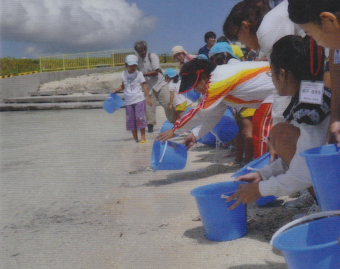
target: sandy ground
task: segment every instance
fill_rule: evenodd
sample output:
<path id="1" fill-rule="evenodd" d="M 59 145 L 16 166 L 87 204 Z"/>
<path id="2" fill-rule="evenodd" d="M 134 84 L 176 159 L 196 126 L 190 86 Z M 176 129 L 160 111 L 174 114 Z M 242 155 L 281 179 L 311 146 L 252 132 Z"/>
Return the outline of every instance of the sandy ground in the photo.
<path id="1" fill-rule="evenodd" d="M 68 78 L 63 80 L 57 81 L 53 81 L 40 85 L 39 91 L 56 91 L 60 90 L 77 91 L 92 90 L 109 89 L 113 89 L 119 86 L 121 82 L 121 71 L 117 72 L 98 73 Z"/>
<path id="2" fill-rule="evenodd" d="M 25 112 L 1 112 L 1 154 L 0 225 L 1 243 L 0 250 L 1 268 L 49 269 L 136 268 L 187 268 L 280 269 L 287 268 L 283 256 L 269 244 L 270 238 L 278 228 L 291 221 L 291 216 L 300 212 L 286 210 L 282 205 L 289 197 L 282 197 L 266 207 L 258 207 L 254 204 L 247 206 L 248 232 L 244 237 L 233 241 L 215 242 L 206 239 L 201 221 L 196 221 L 198 210 L 190 191 L 196 187 L 212 183 L 232 180 L 230 176 L 237 170 L 226 165 L 233 159 L 221 157 L 226 151 L 198 144 L 188 152 L 187 166 L 181 171 L 162 171 L 152 172 L 149 168 L 153 141 L 165 120 L 164 111 L 158 106 L 155 133 L 147 134 L 148 144 L 136 144 L 125 129 L 125 111 L 121 109 L 111 115 L 102 110 L 77 110 Z"/>
<path id="3" fill-rule="evenodd" d="M 39 91 L 56 91 L 60 90 L 71 91 L 84 91 L 89 90 L 94 91 L 104 89 L 114 89 L 118 87 L 121 83 L 121 73 L 124 68 L 122 70 L 114 72 L 98 73 L 68 78 L 63 80 L 57 81 L 53 81 L 40 85 Z M 171 67 L 178 71 L 179 71 L 178 67 L 173 66 L 173 64 L 162 68 L 163 72 L 169 67 Z"/>

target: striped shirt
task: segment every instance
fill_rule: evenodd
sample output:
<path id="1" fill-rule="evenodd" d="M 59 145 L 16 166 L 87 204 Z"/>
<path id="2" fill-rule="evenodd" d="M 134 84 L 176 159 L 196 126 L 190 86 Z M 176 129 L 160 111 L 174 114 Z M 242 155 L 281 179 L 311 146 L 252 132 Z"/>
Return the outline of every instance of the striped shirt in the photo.
<path id="1" fill-rule="evenodd" d="M 219 122 L 228 106 L 237 107 L 247 107 L 258 108 L 263 103 L 273 103 L 273 97 L 276 92 L 272 79 L 265 73 L 271 70 L 267 62 L 241 62 L 233 65 L 223 65 L 217 66 L 211 74 L 204 98 L 198 107 L 189 111 L 184 117 L 176 121 L 173 128 L 173 132 L 181 128 L 181 132 L 190 131 L 193 127 L 197 127 L 192 131 L 197 139 L 208 132 Z"/>

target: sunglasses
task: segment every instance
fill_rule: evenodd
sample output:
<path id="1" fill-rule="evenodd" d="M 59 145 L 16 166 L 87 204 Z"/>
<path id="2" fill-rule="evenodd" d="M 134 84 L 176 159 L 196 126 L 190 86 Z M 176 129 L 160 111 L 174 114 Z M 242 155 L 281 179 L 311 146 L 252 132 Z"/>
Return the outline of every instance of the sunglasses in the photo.
<path id="1" fill-rule="evenodd" d="M 184 73 L 180 74 L 182 75 L 181 85 L 180 86 L 179 93 L 184 93 L 188 92 L 194 88 L 195 88 L 199 80 L 200 76 L 206 70 L 202 69 L 201 70 L 197 70 L 193 72 Z"/>

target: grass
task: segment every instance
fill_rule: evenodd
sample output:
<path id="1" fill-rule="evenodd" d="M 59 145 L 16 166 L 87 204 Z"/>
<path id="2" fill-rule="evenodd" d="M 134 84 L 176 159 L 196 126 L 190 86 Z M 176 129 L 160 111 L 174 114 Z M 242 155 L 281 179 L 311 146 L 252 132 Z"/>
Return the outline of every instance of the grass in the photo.
<path id="1" fill-rule="evenodd" d="M 13 75 L 15 76 L 21 73 L 31 72 L 35 71 L 39 71 L 39 59 L 19 59 L 7 57 L 5 58 L 0 58 L 0 75 L 2 76 Z"/>
<path id="2" fill-rule="evenodd" d="M 40 59 L 19 59 L 8 57 L 0 58 L 0 76 L 16 76 L 21 73 L 26 73 L 36 71 L 40 72 Z M 76 59 L 68 59 L 67 64 L 70 68 L 65 69 L 78 69 L 87 68 L 86 64 L 82 63 L 83 59 L 82 60 Z M 160 62 L 163 63 L 170 63 L 174 62 L 171 56 L 167 54 L 159 54 Z M 104 57 L 102 60 L 99 56 L 98 58 L 93 58 L 93 60 L 90 60 L 92 66 L 100 65 L 102 61 L 104 65 L 107 61 Z M 52 64 L 47 68 L 53 68 L 60 69 L 57 71 L 63 70 L 60 67 L 56 68 L 61 60 L 59 59 L 55 59 L 48 64 Z M 114 56 L 124 59 L 126 55 L 124 54 L 119 54 Z M 78 68 L 70 67 L 72 66 L 79 66 Z M 115 59 L 116 61 L 119 59 Z"/>

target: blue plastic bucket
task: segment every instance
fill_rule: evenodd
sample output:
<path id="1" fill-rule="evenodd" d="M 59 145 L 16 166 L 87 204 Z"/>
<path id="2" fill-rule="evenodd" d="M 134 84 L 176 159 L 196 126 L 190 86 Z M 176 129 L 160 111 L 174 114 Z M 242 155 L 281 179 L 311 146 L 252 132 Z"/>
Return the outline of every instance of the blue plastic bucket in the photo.
<path id="1" fill-rule="evenodd" d="M 107 112 L 111 114 L 115 112 L 117 110 L 123 106 L 124 106 L 124 102 L 121 97 L 116 94 L 112 93 L 110 93 L 110 94 L 106 99 L 103 105 L 104 110 Z"/>
<path id="2" fill-rule="evenodd" d="M 187 158 L 187 149 L 185 145 L 169 141 L 162 142 L 155 140 L 153 146 L 151 160 L 151 166 L 154 170 L 152 171 L 156 172 L 158 170 L 180 170 L 184 168 L 186 164 Z"/>
<path id="3" fill-rule="evenodd" d="M 214 135 L 210 132 L 208 133 L 204 136 L 201 138 L 197 140 L 197 142 L 202 143 L 209 146 L 215 146 L 216 144 L 216 139 L 215 135 Z"/>
<path id="4" fill-rule="evenodd" d="M 200 216 L 202 221 L 204 230 L 206 235 L 209 240 L 218 241 L 227 241 L 239 238 L 243 236 L 247 233 L 247 223 L 246 206 L 242 204 L 232 210 L 226 209 L 233 204 L 235 200 L 227 203 L 224 198 L 221 198 L 221 195 L 229 196 L 233 194 L 241 183 L 235 182 L 222 182 L 199 187 L 191 191 L 191 195 L 195 197 Z"/>
<path id="5" fill-rule="evenodd" d="M 229 142 L 230 141 L 235 138 L 238 133 L 239 129 L 238 125 L 233 115 L 232 111 L 229 107 L 224 114 L 222 118 L 217 125 L 213 128 L 211 132 L 223 143 Z"/>
<path id="6" fill-rule="evenodd" d="M 237 178 L 238 177 L 260 169 L 264 167 L 265 165 L 269 165 L 270 163 L 270 153 L 267 153 L 249 163 L 245 166 L 232 175 L 231 177 Z M 264 206 L 270 202 L 275 201 L 276 197 L 271 195 L 271 196 L 262 197 L 258 199 L 258 200 L 254 202 L 259 206 Z"/>
<path id="7" fill-rule="evenodd" d="M 340 268 L 340 246 L 338 242 L 338 239 L 340 235 L 340 211 L 329 211 L 327 212 L 322 212 L 307 216 L 292 222 L 283 227 L 274 234 L 271 243 L 274 247 L 282 251 L 284 257 L 289 269 L 331 269 Z"/>
<path id="8" fill-rule="evenodd" d="M 188 99 L 194 102 L 196 102 L 200 96 L 200 93 L 195 92 L 193 88 L 192 90 L 188 91 L 190 92 L 184 93 Z"/>
<path id="9" fill-rule="evenodd" d="M 313 184 L 316 194 L 318 202 L 322 211 L 339 210 L 340 208 L 340 151 L 336 144 L 332 144 L 310 149 L 303 152 L 300 155 L 306 158 L 306 160 L 311 176 Z"/>
<path id="10" fill-rule="evenodd" d="M 161 128 L 160 132 L 162 133 L 168 130 L 173 128 L 174 124 L 169 122 L 168 120 L 164 122 L 162 127 Z"/>

